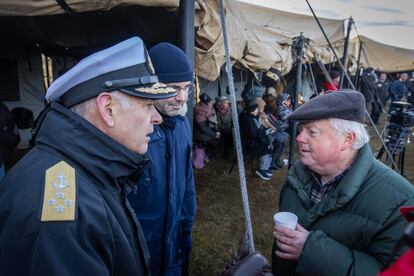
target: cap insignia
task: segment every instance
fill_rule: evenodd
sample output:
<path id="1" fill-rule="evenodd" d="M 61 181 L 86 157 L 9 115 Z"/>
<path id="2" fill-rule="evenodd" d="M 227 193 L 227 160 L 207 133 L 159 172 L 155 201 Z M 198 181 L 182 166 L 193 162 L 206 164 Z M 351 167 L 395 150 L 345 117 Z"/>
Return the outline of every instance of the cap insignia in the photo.
<path id="1" fill-rule="evenodd" d="M 177 91 L 173 88 L 166 85 L 162 83 L 155 83 L 155 84 L 149 87 L 139 87 L 134 89 L 138 92 L 153 94 L 164 94 L 176 92 Z"/>

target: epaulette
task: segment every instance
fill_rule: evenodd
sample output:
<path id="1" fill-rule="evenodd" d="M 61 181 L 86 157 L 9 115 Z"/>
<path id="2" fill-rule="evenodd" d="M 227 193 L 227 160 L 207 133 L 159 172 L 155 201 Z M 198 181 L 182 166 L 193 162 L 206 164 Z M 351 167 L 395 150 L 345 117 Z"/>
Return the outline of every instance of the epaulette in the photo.
<path id="1" fill-rule="evenodd" d="M 45 181 L 43 203 L 41 218 L 41 222 L 52 221 L 75 221 L 76 199 L 76 180 L 75 169 L 65 162 L 61 161 L 45 171 Z"/>

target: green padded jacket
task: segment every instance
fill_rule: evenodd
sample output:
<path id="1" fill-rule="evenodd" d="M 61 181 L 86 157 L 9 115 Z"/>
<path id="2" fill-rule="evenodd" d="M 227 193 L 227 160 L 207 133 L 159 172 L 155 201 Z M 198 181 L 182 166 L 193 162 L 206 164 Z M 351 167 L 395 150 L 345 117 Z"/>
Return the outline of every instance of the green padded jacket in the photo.
<path id="1" fill-rule="evenodd" d="M 310 195 L 313 180 L 307 168 L 299 161 L 289 170 L 287 180 L 281 191 L 279 210 L 293 212 L 299 217 L 298 223 L 311 232 L 304 246 L 300 259 L 296 262 L 280 259 L 274 253 L 276 246 L 274 242 L 272 254 L 272 268 L 274 275 L 280 276 L 293 275 L 306 275 L 329 276 L 352 275 L 363 276 L 376 275 L 383 267 L 391 253 L 394 246 L 402 235 L 406 226 L 406 222 L 399 212 L 399 207 L 409 205 L 414 206 L 414 187 L 404 178 L 374 158 L 369 145 L 365 145 L 359 151 L 357 158 L 335 190 L 319 203 L 312 205 Z"/>

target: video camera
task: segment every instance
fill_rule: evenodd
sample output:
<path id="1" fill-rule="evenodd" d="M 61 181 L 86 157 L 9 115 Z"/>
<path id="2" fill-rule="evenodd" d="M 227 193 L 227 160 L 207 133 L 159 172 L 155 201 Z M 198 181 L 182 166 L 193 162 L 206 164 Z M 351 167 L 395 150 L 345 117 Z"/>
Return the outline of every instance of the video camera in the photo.
<path id="1" fill-rule="evenodd" d="M 414 108 L 411 104 L 404 102 L 392 102 L 390 108 L 391 109 L 389 121 L 391 124 L 395 124 L 401 127 L 406 128 L 414 126 Z"/>

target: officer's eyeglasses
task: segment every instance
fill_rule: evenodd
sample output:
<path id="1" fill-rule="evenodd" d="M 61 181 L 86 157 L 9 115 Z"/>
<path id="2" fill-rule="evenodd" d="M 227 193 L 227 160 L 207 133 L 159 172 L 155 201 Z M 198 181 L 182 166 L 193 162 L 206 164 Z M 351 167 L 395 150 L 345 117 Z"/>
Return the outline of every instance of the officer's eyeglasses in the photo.
<path id="1" fill-rule="evenodd" d="M 183 87 L 181 87 L 172 85 L 168 85 L 171 87 L 177 90 L 177 96 L 181 94 L 183 94 L 187 96 L 193 92 L 194 88 L 194 84 L 191 83 Z"/>

